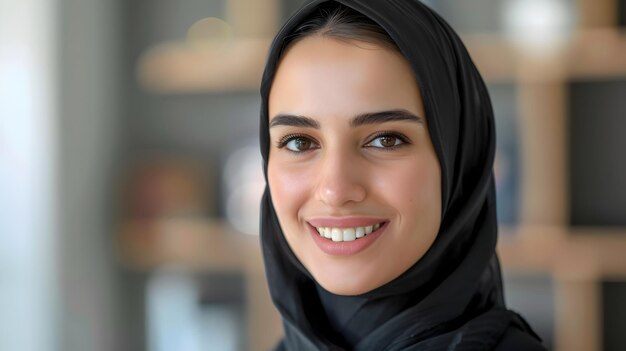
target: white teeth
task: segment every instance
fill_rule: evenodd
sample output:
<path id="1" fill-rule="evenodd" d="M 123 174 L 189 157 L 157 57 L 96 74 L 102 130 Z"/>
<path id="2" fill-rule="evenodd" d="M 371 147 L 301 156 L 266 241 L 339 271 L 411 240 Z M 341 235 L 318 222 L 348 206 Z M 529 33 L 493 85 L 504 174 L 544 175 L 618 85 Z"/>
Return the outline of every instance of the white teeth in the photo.
<path id="1" fill-rule="evenodd" d="M 327 227 L 322 228 L 324 229 L 324 237 L 328 239 L 331 239 L 332 235 L 331 234 L 331 228 Z"/>
<path id="2" fill-rule="evenodd" d="M 343 241 L 352 241 L 356 240 L 356 233 L 354 228 L 343 229 Z"/>
<path id="3" fill-rule="evenodd" d="M 333 241 L 337 242 L 339 241 L 343 241 L 343 233 L 341 229 L 337 228 L 332 228 L 331 233 L 332 242 Z"/>
<path id="4" fill-rule="evenodd" d="M 365 228 L 363 227 L 357 227 L 355 233 L 356 238 L 361 238 L 365 236 Z"/>
<path id="5" fill-rule="evenodd" d="M 323 237 L 329 239 L 336 242 L 349 241 L 353 241 L 357 239 L 362 238 L 367 235 L 380 228 L 381 224 L 380 223 L 371 226 L 361 227 L 346 228 L 328 227 L 316 227 L 317 232 Z"/>

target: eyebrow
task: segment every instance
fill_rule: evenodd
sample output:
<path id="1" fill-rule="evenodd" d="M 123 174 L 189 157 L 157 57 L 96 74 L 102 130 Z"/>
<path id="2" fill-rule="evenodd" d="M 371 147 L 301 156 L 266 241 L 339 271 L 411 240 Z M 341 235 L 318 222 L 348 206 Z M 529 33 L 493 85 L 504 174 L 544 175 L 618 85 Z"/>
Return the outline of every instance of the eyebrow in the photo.
<path id="1" fill-rule="evenodd" d="M 317 129 L 320 129 L 320 124 L 315 120 L 311 118 L 297 115 L 279 114 L 272 119 L 270 123 L 270 128 L 276 126 L 284 126 L 305 127 Z"/>
<path id="2" fill-rule="evenodd" d="M 395 109 L 397 110 L 392 110 L 361 114 L 356 116 L 355 118 L 351 120 L 350 125 L 352 127 L 356 127 L 364 125 L 376 124 L 388 122 L 399 121 L 406 121 L 418 123 L 424 123 L 424 119 L 406 110 L 400 109 Z"/>
<path id="3" fill-rule="evenodd" d="M 365 125 L 377 124 L 396 121 L 406 121 L 424 124 L 424 119 L 423 118 L 403 109 L 397 109 L 395 110 L 391 110 L 360 114 L 354 117 L 350 122 L 350 127 L 357 127 Z M 309 128 L 320 129 L 320 123 L 311 118 L 297 115 L 279 114 L 272 119 L 270 123 L 270 127 L 281 126 L 307 127 Z"/>

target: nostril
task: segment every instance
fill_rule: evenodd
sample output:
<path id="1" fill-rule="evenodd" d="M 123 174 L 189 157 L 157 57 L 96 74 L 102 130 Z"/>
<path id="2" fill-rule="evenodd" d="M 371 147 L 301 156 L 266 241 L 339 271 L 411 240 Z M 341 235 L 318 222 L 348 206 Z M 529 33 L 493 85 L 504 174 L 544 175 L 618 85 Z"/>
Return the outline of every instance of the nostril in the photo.
<path id="1" fill-rule="evenodd" d="M 366 190 L 363 181 L 363 173 L 355 165 L 354 159 L 347 155 L 345 150 L 341 151 L 335 149 L 333 155 L 326 155 L 320 163 L 318 170 L 318 189 L 317 189 L 319 200 L 331 206 L 340 206 L 350 202 L 357 202 L 362 201 L 365 197 Z"/>
<path id="2" fill-rule="evenodd" d="M 319 199 L 328 205 L 336 206 L 340 206 L 350 202 L 359 202 L 364 200 L 366 191 L 364 187 L 358 184 L 343 182 L 343 184 L 324 184 L 318 189 Z"/>

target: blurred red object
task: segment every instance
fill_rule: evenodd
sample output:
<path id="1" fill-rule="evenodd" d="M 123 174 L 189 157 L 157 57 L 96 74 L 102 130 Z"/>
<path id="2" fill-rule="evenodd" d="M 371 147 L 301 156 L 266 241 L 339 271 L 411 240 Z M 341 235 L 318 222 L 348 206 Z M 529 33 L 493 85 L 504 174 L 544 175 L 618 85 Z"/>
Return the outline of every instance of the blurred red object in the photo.
<path id="1" fill-rule="evenodd" d="M 213 195 L 208 184 L 210 179 L 205 168 L 197 162 L 173 158 L 169 159 L 162 158 L 137 162 L 131 166 L 122 188 L 123 216 L 127 218 L 148 220 L 166 217 L 187 217 L 206 216 L 211 213 Z"/>

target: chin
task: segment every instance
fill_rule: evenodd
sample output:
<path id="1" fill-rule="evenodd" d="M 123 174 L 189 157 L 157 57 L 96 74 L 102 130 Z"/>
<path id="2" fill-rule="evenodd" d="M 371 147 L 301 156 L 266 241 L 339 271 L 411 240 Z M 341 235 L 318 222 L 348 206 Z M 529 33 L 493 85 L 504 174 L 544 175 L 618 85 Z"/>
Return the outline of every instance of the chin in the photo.
<path id="1" fill-rule="evenodd" d="M 342 282 L 330 282 L 329 284 L 325 284 L 319 280 L 316 279 L 319 284 L 327 291 L 331 293 L 336 295 L 351 296 L 355 296 L 363 294 L 372 290 L 360 284 L 346 284 Z"/>
<path id="2" fill-rule="evenodd" d="M 319 274 L 312 273 L 314 278 L 320 286 L 329 292 L 336 295 L 353 296 L 364 294 L 377 288 L 383 285 L 388 281 L 384 280 L 372 280 L 373 276 L 367 274 L 363 276 L 351 274 L 345 275 L 327 274 L 330 272 L 324 272 Z M 373 277 L 377 279 L 381 277 Z"/>

